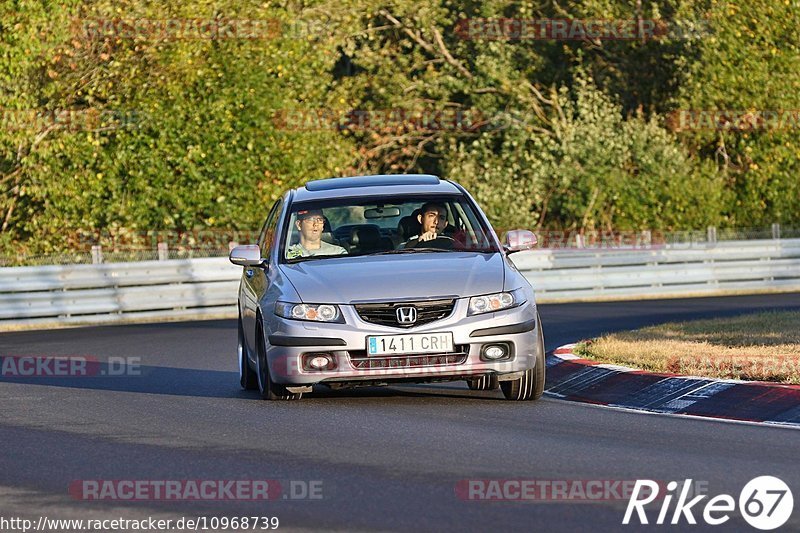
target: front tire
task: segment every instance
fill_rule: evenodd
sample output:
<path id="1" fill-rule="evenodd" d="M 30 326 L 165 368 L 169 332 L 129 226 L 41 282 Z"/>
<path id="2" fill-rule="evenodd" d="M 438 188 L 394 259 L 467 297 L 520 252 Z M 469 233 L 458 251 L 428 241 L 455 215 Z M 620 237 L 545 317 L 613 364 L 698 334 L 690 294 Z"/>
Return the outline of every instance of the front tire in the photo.
<path id="1" fill-rule="evenodd" d="M 259 318 L 258 323 L 256 336 L 257 352 L 257 363 L 258 389 L 261 398 L 265 400 L 298 400 L 302 398 L 302 393 L 293 393 L 287 390 L 285 386 L 273 382 L 270 377 L 269 370 L 266 358 L 266 349 L 262 325 Z"/>
<path id="2" fill-rule="evenodd" d="M 238 318 L 238 356 L 239 362 L 240 384 L 244 390 L 258 390 L 258 385 L 257 376 L 250 366 L 245 343 L 243 326 L 242 324 L 241 317 Z"/>
<path id="3" fill-rule="evenodd" d="M 468 386 L 470 390 L 478 390 L 482 391 L 489 390 L 495 390 L 499 387 L 499 383 L 498 379 L 496 375 L 486 375 L 479 377 L 466 380 Z"/>
<path id="4" fill-rule="evenodd" d="M 527 370 L 520 379 L 500 382 L 500 387 L 506 399 L 514 401 L 529 401 L 539 399 L 542 395 L 544 390 L 546 374 L 546 367 L 544 341 L 540 319 L 537 312 L 537 334 L 538 346 L 535 367 Z"/>

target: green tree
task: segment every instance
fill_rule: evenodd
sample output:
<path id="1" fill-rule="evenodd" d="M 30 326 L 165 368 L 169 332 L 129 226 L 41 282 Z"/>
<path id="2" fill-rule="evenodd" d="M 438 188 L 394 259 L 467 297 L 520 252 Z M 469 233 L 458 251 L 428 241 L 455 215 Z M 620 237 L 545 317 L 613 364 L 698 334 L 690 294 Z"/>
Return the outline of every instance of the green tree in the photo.
<path id="1" fill-rule="evenodd" d="M 755 0 L 751 2 L 714 1 L 710 2 L 708 14 L 711 35 L 697 42 L 696 60 L 687 63 L 688 75 L 677 94 L 675 107 L 683 110 L 760 113 L 764 111 L 787 111 L 786 117 L 796 117 L 800 104 L 800 3 L 792 1 Z M 679 135 L 692 152 L 707 161 L 714 162 L 723 176 L 726 188 L 731 192 L 722 213 L 726 224 L 734 227 L 765 226 L 773 222 L 797 224 L 800 211 L 800 126 L 796 118 L 788 118 L 783 127 L 773 128 L 769 124 L 749 131 L 732 128 L 689 130 Z"/>
<path id="2" fill-rule="evenodd" d="M 310 179 L 342 174 L 351 160 L 352 142 L 333 131 L 293 131 L 278 120 L 281 111 L 301 105 L 323 107 L 330 105 L 333 66 L 337 62 L 336 43 L 324 35 L 305 35 L 292 25 L 298 12 L 237 2 L 197 2 L 167 9 L 131 2 L 63 3 L 44 8 L 38 3 L 5 2 L 2 13 L 4 49 L 10 50 L 0 58 L 0 110 L 48 110 L 72 117 L 70 124 L 24 120 L 19 128 L 4 128 L 0 136 L 0 179 L 8 188 L 0 203 L 4 220 L 3 243 L 18 243 L 30 251 L 45 252 L 74 246 L 84 232 L 234 227 L 257 228 L 273 200 L 286 188 Z M 119 26 L 98 24 L 113 18 L 125 20 L 263 20 L 275 25 L 279 33 L 258 39 L 167 39 L 145 32 L 125 36 Z"/>

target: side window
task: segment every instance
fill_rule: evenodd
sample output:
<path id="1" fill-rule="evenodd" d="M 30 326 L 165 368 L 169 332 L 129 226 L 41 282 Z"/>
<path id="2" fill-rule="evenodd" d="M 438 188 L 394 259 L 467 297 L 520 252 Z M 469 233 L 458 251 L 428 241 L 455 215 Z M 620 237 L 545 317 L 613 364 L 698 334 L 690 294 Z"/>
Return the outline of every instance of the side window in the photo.
<path id="1" fill-rule="evenodd" d="M 274 241 L 275 229 L 276 229 L 282 204 L 282 199 L 278 199 L 275 203 L 270 211 L 263 228 L 262 229 L 258 241 L 259 246 L 262 251 L 263 258 L 268 256 Z"/>

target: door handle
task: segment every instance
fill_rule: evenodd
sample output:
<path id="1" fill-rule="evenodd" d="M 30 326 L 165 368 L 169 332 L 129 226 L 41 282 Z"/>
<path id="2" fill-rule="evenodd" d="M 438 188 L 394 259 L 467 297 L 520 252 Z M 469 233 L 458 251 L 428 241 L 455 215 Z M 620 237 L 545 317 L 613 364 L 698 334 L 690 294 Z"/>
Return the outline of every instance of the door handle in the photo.
<path id="1" fill-rule="evenodd" d="M 247 278 L 252 278 L 254 274 L 254 270 L 252 269 L 248 269 L 244 271 Z"/>

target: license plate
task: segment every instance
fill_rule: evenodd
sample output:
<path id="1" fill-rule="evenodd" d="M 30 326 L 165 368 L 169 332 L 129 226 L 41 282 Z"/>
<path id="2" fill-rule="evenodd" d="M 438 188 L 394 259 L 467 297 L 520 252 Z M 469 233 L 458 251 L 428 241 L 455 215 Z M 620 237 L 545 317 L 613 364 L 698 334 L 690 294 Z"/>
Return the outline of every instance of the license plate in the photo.
<path id="1" fill-rule="evenodd" d="M 403 354 L 448 353 L 454 351 L 453 335 L 452 332 L 436 333 L 378 336 L 367 337 L 367 352 L 369 356 Z"/>

